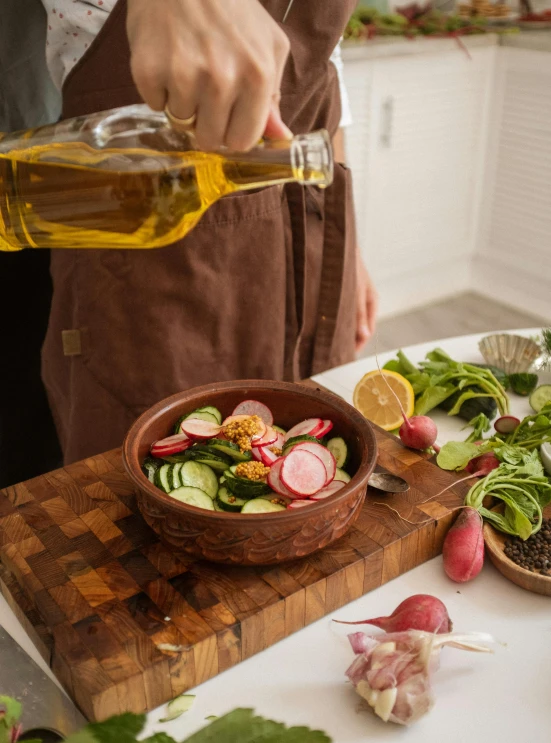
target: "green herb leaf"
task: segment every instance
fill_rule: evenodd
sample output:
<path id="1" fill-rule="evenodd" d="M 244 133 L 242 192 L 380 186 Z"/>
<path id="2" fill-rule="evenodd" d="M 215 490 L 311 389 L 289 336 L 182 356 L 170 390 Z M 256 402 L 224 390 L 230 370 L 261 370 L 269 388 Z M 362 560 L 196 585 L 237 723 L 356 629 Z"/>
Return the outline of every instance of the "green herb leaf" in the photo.
<path id="1" fill-rule="evenodd" d="M 484 413 L 479 413 L 475 418 L 471 419 L 465 428 L 472 426 L 473 430 L 466 440 L 466 443 L 473 443 L 478 440 L 482 439 L 483 434 L 490 430 L 491 426 L 491 422 Z"/>
<path id="2" fill-rule="evenodd" d="M 447 442 L 441 449 L 437 457 L 437 463 L 440 468 L 447 470 L 464 470 L 470 460 L 484 453 L 485 449 L 472 443 L 462 442 Z"/>
<path id="3" fill-rule="evenodd" d="M 250 709 L 237 709 L 213 721 L 210 725 L 186 739 L 185 743 L 331 743 L 331 739 L 324 733 L 320 731 L 314 731 L 304 727 L 287 728 L 285 725 L 254 715 L 254 711 Z"/>
<path id="4" fill-rule="evenodd" d="M 91 726 L 87 726 L 81 730 L 71 735 L 63 741 L 66 743 L 100 743 L 99 739 L 95 737 L 95 736 L 90 729 Z M 109 721 L 105 721 L 107 722 L 101 723 L 104 725 L 109 725 Z"/>
<path id="5" fill-rule="evenodd" d="M 174 739 L 166 733 L 162 732 L 158 732 L 141 741 L 141 743 L 176 743 Z"/>
<path id="6" fill-rule="evenodd" d="M 385 370 L 389 370 L 400 374 L 405 376 L 405 372 L 401 364 L 398 360 L 394 359 L 387 362 L 382 368 Z"/>
<path id="7" fill-rule="evenodd" d="M 10 728 L 19 721 L 21 715 L 22 707 L 18 701 L 8 696 L 0 695 L 0 705 L 5 711 L 5 712 L 0 721 L 6 726 Z"/>
<path id="8" fill-rule="evenodd" d="M 421 395 L 416 399 L 415 406 L 415 415 L 425 415 L 430 411 L 436 407 L 453 394 L 454 390 L 453 385 L 446 385 L 444 386 L 437 385 L 427 387 Z"/>
<path id="9" fill-rule="evenodd" d="M 114 716 L 103 722 L 93 723 L 89 724 L 82 732 L 91 734 L 98 743 L 135 743 L 137 737 L 143 729 L 147 717 L 143 714 L 124 713 L 120 715 Z M 89 741 L 71 741 L 71 743 L 92 743 Z"/>

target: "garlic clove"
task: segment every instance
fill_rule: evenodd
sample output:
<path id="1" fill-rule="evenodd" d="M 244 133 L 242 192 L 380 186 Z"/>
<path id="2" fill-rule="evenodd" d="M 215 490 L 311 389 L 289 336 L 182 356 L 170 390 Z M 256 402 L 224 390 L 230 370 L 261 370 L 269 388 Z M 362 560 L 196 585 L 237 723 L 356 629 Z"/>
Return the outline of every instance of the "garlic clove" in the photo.
<path id="1" fill-rule="evenodd" d="M 379 692 L 374 707 L 374 711 L 384 722 L 388 721 L 391 713 L 396 701 L 397 695 L 397 688 L 390 688 L 383 691 Z"/>

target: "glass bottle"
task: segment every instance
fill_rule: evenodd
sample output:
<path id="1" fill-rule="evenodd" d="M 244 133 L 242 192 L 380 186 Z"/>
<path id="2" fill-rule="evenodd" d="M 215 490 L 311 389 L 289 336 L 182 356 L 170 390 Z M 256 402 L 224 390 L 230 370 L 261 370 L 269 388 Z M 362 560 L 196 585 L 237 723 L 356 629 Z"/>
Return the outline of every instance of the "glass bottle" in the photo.
<path id="1" fill-rule="evenodd" d="M 0 250 L 12 251 L 24 248 L 120 248 L 137 249 L 161 247 L 181 239 L 195 226 L 207 208 L 225 195 L 238 191 L 294 181 L 303 184 L 326 186 L 332 182 L 333 164 L 330 140 L 326 130 L 296 136 L 290 141 L 263 141 L 247 153 L 229 151 L 205 152 L 195 148 L 193 134 L 180 133 L 171 128 L 165 115 L 142 105 L 134 105 L 73 119 L 23 132 L 0 136 Z"/>

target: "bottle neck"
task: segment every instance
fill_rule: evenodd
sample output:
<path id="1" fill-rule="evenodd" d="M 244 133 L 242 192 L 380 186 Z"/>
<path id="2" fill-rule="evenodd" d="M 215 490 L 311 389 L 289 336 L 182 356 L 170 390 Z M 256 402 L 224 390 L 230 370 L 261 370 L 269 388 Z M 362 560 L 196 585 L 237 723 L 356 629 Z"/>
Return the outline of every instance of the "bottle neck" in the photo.
<path id="1" fill-rule="evenodd" d="M 266 140 L 246 153 L 224 152 L 224 170 L 227 178 L 237 190 L 243 190 L 290 182 L 297 182 L 303 185 L 329 186 L 333 179 L 333 157 L 331 144 L 328 132 L 323 130 L 296 136 L 289 140 Z"/>

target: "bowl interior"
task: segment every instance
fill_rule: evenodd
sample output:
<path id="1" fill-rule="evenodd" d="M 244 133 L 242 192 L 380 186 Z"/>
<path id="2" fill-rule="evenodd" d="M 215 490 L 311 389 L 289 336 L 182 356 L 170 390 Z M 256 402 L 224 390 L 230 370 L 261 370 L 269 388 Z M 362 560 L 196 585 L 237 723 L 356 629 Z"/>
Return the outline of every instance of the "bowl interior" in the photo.
<path id="1" fill-rule="evenodd" d="M 274 423 L 286 429 L 307 418 L 316 417 L 332 420 L 334 427 L 328 436 L 342 436 L 348 446 L 349 458 L 346 469 L 352 477 L 361 469 L 366 481 L 375 464 L 376 454 L 375 438 L 369 423 L 357 411 L 339 398 L 314 388 L 288 383 L 232 382 L 195 389 L 160 402 L 141 416 L 131 428 L 125 442 L 123 451 L 126 467 L 144 490 L 167 502 L 181 506 L 183 510 L 194 508 L 175 501 L 152 485 L 141 471 L 141 464 L 148 454 L 152 443 L 172 434 L 174 425 L 178 418 L 200 407 L 211 405 L 217 407 L 224 417 L 230 416 L 237 404 L 247 399 L 257 400 L 267 405 L 274 415 Z"/>

